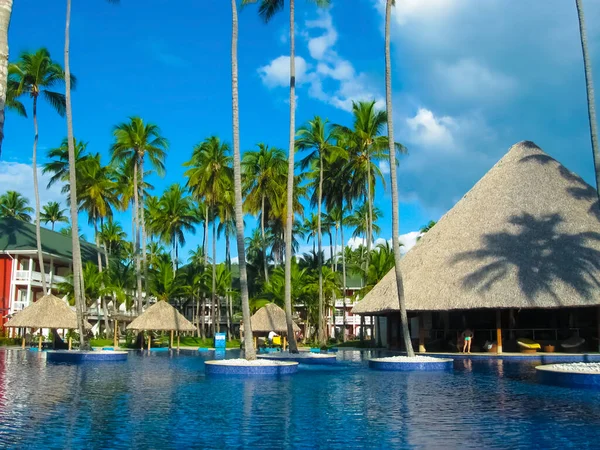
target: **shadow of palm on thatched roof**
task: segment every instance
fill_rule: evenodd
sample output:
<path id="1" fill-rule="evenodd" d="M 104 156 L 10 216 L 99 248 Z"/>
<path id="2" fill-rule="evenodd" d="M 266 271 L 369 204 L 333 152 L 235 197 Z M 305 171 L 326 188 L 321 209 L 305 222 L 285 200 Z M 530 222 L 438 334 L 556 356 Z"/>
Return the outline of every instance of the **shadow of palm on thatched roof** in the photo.
<path id="1" fill-rule="evenodd" d="M 545 154 L 537 154 L 522 158 L 520 162 L 523 163 L 534 161 L 542 165 L 546 165 L 553 164 L 559 173 L 563 178 L 572 184 L 566 188 L 566 192 L 574 199 L 580 201 L 591 202 L 588 213 L 600 220 L 600 204 L 598 200 L 598 195 L 595 189 L 588 184 L 580 177 L 567 169 L 561 164 L 553 158 Z"/>
<path id="2" fill-rule="evenodd" d="M 595 276 L 600 268 L 600 252 L 588 244 L 600 242 L 600 233 L 592 232 L 585 232 L 574 234 L 562 233 L 556 229 L 564 220 L 560 214 L 553 214 L 538 217 L 525 213 L 509 218 L 509 223 L 518 230 L 516 233 L 504 232 L 483 235 L 481 249 L 460 253 L 453 258 L 452 263 L 468 262 L 478 268 L 463 278 L 462 283 L 464 288 L 485 292 L 498 282 L 515 274 L 522 294 L 534 305 L 537 296 L 542 295 L 552 298 L 556 306 L 561 306 L 561 300 L 554 291 L 555 283 L 563 283 L 569 286 L 584 299 L 588 300 L 592 299 L 592 292 L 600 287 L 600 282 Z"/>

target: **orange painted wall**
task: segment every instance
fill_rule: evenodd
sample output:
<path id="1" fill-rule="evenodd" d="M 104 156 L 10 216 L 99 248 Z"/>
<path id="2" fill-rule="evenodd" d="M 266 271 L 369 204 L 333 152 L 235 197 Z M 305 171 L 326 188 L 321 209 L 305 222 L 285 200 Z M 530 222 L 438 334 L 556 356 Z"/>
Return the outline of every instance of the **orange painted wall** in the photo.
<path id="1" fill-rule="evenodd" d="M 7 320 L 1 317 L 6 315 L 8 313 L 10 293 L 11 270 L 12 264 L 12 260 L 9 256 L 5 255 L 0 255 L 0 325 L 3 325 Z"/>

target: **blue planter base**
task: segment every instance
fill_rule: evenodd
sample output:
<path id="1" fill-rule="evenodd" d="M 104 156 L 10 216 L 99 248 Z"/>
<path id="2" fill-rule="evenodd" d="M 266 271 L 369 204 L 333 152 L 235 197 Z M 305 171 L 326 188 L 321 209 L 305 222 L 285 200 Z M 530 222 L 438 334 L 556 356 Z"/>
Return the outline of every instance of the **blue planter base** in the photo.
<path id="1" fill-rule="evenodd" d="M 78 351 L 59 350 L 55 351 L 47 351 L 47 361 L 51 362 L 66 363 L 99 362 L 124 361 L 127 360 L 128 352 L 122 351 Z"/>
<path id="2" fill-rule="evenodd" d="M 292 374 L 297 372 L 298 368 L 298 363 L 294 362 L 290 362 L 285 364 L 253 366 L 239 365 L 230 365 L 220 364 L 219 360 L 214 361 L 205 361 L 205 373 L 208 375 L 221 375 L 246 377 L 259 376 L 275 376 Z"/>
<path id="3" fill-rule="evenodd" d="M 311 357 L 302 353 L 292 356 L 287 356 L 283 357 L 278 354 L 259 355 L 258 358 L 263 359 L 273 360 L 280 361 L 291 361 L 296 362 L 301 364 L 316 365 L 331 365 L 336 363 L 337 359 L 336 355 L 329 355 L 326 357 Z M 289 355 L 286 351 L 283 355 Z"/>
<path id="4" fill-rule="evenodd" d="M 425 362 L 406 362 L 400 361 L 396 362 L 384 361 L 378 361 L 372 358 L 369 362 L 369 367 L 374 370 L 387 371 L 416 372 L 425 372 L 448 371 L 453 370 L 453 359 L 439 359 L 439 361 Z"/>
<path id="5" fill-rule="evenodd" d="M 536 376 L 538 381 L 545 384 L 549 384 L 567 387 L 600 389 L 600 374 L 576 372 L 572 372 L 553 370 L 548 366 L 538 366 L 536 369 Z"/>

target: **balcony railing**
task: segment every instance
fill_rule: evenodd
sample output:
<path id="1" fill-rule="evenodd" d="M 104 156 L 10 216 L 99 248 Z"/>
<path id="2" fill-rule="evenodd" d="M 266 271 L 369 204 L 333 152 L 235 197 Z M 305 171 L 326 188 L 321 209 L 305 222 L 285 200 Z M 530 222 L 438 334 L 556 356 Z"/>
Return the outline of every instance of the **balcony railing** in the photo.
<path id="1" fill-rule="evenodd" d="M 360 325 L 361 323 L 360 316 L 356 315 L 352 315 L 354 316 L 347 316 L 346 319 L 346 325 Z M 337 326 L 341 326 L 345 323 L 344 322 L 343 316 L 335 316 L 335 325 Z M 366 325 L 370 326 L 371 324 L 371 320 L 369 316 L 365 316 L 364 323 Z"/>
<path id="2" fill-rule="evenodd" d="M 17 312 L 22 310 L 28 305 L 26 301 L 13 301 L 13 311 Z"/>
<path id="3" fill-rule="evenodd" d="M 15 282 L 23 284 L 34 283 L 42 283 L 42 272 L 32 271 L 31 273 L 27 270 L 16 270 L 15 273 Z M 66 277 L 56 275 L 52 275 L 48 272 L 46 275 L 46 281 L 49 282 L 51 278 L 53 284 L 55 284 L 67 281 Z"/>

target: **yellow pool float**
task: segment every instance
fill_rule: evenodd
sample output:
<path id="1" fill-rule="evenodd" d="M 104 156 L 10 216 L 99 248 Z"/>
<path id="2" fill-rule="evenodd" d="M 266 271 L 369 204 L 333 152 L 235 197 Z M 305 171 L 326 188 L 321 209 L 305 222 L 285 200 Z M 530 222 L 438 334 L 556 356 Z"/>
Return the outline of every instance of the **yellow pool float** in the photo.
<path id="1" fill-rule="evenodd" d="M 540 344 L 530 339 L 522 338 L 521 338 L 517 340 L 518 345 L 524 349 L 537 350 L 541 349 L 541 348 Z"/>

